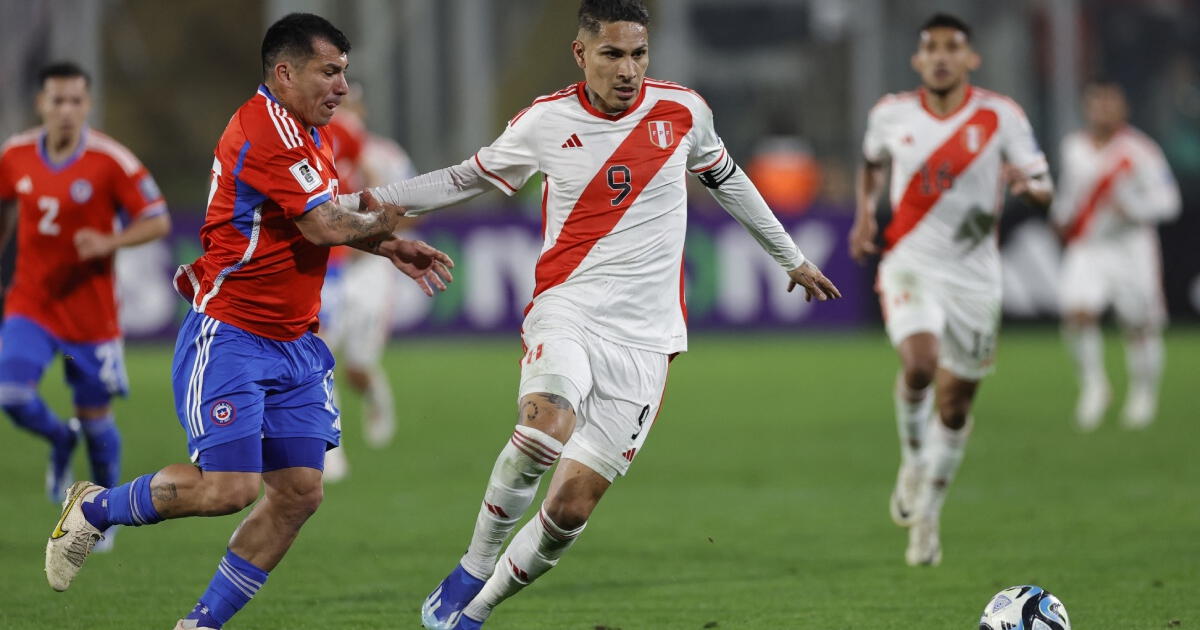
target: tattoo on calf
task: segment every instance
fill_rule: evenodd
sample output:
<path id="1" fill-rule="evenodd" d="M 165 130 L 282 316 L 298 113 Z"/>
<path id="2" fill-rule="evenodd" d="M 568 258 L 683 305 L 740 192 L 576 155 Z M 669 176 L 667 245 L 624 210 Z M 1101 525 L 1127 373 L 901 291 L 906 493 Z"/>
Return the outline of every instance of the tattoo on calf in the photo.
<path id="1" fill-rule="evenodd" d="M 171 501 L 178 498 L 177 488 L 175 483 L 164 483 L 166 484 L 155 485 L 151 487 L 152 498 L 157 500 L 166 501 Z"/>

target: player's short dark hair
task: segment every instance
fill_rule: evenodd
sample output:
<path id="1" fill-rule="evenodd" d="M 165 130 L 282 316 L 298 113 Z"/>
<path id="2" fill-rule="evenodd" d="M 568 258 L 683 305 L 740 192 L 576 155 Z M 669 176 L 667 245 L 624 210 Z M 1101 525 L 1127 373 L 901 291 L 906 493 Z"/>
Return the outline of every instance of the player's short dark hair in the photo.
<path id="1" fill-rule="evenodd" d="M 626 21 L 648 26 L 650 21 L 649 13 L 643 0 L 581 0 L 578 14 L 579 20 L 579 28 L 593 34 L 598 34 L 602 23 L 606 23 Z"/>
<path id="2" fill-rule="evenodd" d="M 945 13 L 936 13 L 925 22 L 921 27 L 919 32 L 923 32 L 935 28 L 948 28 L 960 31 L 964 36 L 968 42 L 971 41 L 971 29 L 963 20 L 953 15 Z"/>
<path id="3" fill-rule="evenodd" d="M 314 40 L 322 39 L 337 47 L 341 53 L 350 53 L 351 45 L 347 37 L 337 28 L 324 18 L 310 13 L 291 13 L 278 20 L 268 28 L 262 42 L 261 55 L 264 77 L 269 75 L 271 70 L 281 57 L 289 57 L 299 60 L 307 60 L 315 55 Z"/>
<path id="4" fill-rule="evenodd" d="M 77 63 L 69 61 L 58 61 L 44 66 L 39 69 L 37 76 L 37 84 L 39 89 L 44 88 L 46 80 L 52 78 L 71 78 L 80 77 L 84 79 L 85 85 L 90 88 L 91 79 L 89 74 Z"/>

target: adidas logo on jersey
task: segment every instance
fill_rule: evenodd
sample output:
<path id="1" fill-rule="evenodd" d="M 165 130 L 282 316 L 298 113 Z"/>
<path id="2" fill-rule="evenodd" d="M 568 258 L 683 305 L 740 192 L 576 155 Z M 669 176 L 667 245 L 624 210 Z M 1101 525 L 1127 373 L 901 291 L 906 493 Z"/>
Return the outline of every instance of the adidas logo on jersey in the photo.
<path id="1" fill-rule="evenodd" d="M 561 145 L 561 148 L 582 148 L 583 146 L 581 141 L 575 133 L 572 133 L 570 137 Z"/>

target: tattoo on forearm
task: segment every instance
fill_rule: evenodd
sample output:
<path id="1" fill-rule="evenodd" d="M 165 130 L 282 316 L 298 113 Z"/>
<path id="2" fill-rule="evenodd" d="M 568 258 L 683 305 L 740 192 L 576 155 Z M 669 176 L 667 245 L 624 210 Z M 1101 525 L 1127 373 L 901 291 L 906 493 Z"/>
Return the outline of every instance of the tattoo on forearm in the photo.
<path id="1" fill-rule="evenodd" d="M 177 488 L 175 483 L 164 483 L 166 484 L 155 485 L 151 487 L 152 498 L 164 502 L 172 501 L 178 498 Z"/>
<path id="2" fill-rule="evenodd" d="M 330 204 L 330 210 L 325 213 L 325 218 L 328 224 L 347 236 L 347 241 L 357 241 L 379 236 L 390 233 L 395 223 L 388 220 L 389 216 L 386 210 L 374 213 L 367 213 L 354 210 L 346 210 L 335 204 Z"/>

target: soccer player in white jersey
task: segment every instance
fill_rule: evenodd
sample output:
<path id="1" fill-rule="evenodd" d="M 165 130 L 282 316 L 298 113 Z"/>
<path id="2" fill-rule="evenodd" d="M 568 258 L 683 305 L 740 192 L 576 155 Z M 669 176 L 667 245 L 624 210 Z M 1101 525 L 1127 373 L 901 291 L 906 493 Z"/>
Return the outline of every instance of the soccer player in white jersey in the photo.
<path id="1" fill-rule="evenodd" d="M 859 261 L 880 252 L 874 210 L 890 164 L 892 220 L 885 228 L 877 282 L 887 333 L 902 362 L 894 393 L 902 460 L 890 508 L 896 524 L 910 528 L 906 561 L 911 565 L 937 565 L 940 561 L 939 518 L 946 491 L 961 461 L 971 426 L 971 405 L 980 381 L 991 369 L 1001 313 L 1001 270 L 995 230 L 1006 183 L 1010 192 L 1043 206 L 1050 202 L 1052 187 L 1044 157 L 1021 108 L 1007 97 L 970 85 L 968 75 L 980 65 L 980 56 L 971 48 L 969 26 L 953 16 L 937 14 L 923 25 L 911 64 L 923 83 L 917 91 L 884 96 L 869 114 L 863 147 L 865 160 L 857 182 L 858 210 L 850 236 L 851 254 Z"/>
<path id="2" fill-rule="evenodd" d="M 371 191 L 382 203 L 406 206 L 411 214 L 462 201 L 496 188 L 511 196 L 537 172 L 542 173 L 545 242 L 535 270 L 536 288 L 523 325 L 524 355 L 518 397 L 519 423 L 495 462 L 466 555 L 423 604 L 422 619 L 427 628 L 479 628 L 495 607 L 549 570 L 578 537 L 599 500 L 615 479 L 625 474 L 644 443 L 660 407 L 670 358 L 687 349 L 682 271 L 686 216 L 685 174 L 694 174 L 780 264 L 790 281 L 788 289 L 803 285 L 809 300 L 840 297 L 837 288 L 802 255 L 744 173 L 735 165 L 714 129 L 711 109 L 696 93 L 677 84 L 644 78 L 649 56 L 646 9 L 640 0 L 583 0 L 572 53 L 586 80 L 539 99 L 512 119 L 500 137 L 461 164 Z M 543 473 L 558 463 L 545 501 L 500 556 L 503 544 L 532 503 Z"/>
<path id="3" fill-rule="evenodd" d="M 1103 343 L 1098 320 L 1111 304 L 1125 331 L 1129 382 L 1122 416 L 1125 427 L 1142 428 L 1151 423 L 1156 413 L 1158 389 L 1163 363 L 1162 329 L 1167 319 L 1161 284 L 1161 260 L 1156 224 L 1176 218 L 1181 204 L 1179 189 L 1160 148 L 1152 139 L 1127 124 L 1128 105 L 1119 85 L 1097 81 L 1087 87 L 1084 98 L 1086 129 L 1072 133 L 1062 140 L 1060 186 L 1051 214 L 1066 243 L 1060 286 L 1064 336 L 1077 364 L 1081 389 L 1076 411 L 1077 426 L 1084 431 L 1094 430 L 1101 422 L 1110 401 L 1110 390 L 1104 367 Z"/>

